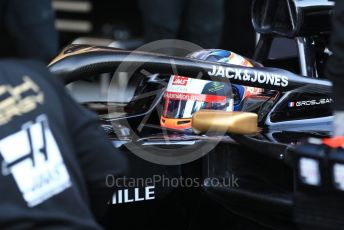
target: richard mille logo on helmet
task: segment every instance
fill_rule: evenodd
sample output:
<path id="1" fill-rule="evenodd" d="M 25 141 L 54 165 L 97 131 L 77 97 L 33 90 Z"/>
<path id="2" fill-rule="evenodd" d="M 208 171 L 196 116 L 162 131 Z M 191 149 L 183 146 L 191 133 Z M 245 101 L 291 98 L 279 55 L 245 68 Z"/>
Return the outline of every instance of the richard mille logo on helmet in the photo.
<path id="1" fill-rule="evenodd" d="M 288 77 L 286 76 L 281 75 L 277 74 L 270 74 L 265 72 L 259 71 L 251 71 L 254 73 L 252 74 L 248 71 L 250 70 L 245 70 L 234 68 L 227 67 L 225 68 L 221 66 L 213 66 L 213 67 L 212 71 L 209 71 L 208 74 L 210 76 L 219 76 L 225 78 L 245 81 L 247 82 L 251 82 L 255 83 L 255 82 L 268 85 L 285 87 L 288 86 Z"/>

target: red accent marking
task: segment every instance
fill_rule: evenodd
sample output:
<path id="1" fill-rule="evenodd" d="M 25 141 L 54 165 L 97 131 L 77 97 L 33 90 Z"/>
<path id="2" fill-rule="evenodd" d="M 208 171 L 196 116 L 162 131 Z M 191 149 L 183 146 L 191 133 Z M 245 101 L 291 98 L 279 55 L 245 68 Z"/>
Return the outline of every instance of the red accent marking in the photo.
<path id="1" fill-rule="evenodd" d="M 164 97 L 170 99 L 174 100 L 191 101 L 213 102 L 219 102 L 221 103 L 226 101 L 226 96 L 222 96 L 205 94 L 201 94 L 185 93 L 167 92 L 165 92 Z"/>
<path id="2" fill-rule="evenodd" d="M 339 137 L 327 138 L 323 139 L 323 144 L 324 144 L 332 148 L 340 148 L 344 147 L 344 136 L 337 136 Z"/>
<path id="3" fill-rule="evenodd" d="M 173 78 L 172 86 L 173 85 L 177 85 L 186 86 L 188 82 L 188 79 L 190 78 L 175 75 Z"/>
<path id="4" fill-rule="evenodd" d="M 260 94 L 264 92 L 264 89 L 260 88 L 252 87 L 244 86 L 245 88 L 245 93 L 243 98 L 245 98 L 252 95 L 256 95 Z"/>

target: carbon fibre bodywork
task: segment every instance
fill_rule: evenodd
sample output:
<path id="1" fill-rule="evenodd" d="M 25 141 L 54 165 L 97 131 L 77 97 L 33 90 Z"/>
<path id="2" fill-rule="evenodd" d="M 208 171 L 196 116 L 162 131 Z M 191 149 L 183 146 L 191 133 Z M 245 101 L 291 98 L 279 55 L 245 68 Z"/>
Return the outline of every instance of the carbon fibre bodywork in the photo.
<path id="1" fill-rule="evenodd" d="M 120 216 L 127 211 L 146 220 L 152 215 L 158 215 L 161 221 L 148 222 L 155 227 L 166 220 L 157 213 L 174 203 L 179 205 L 172 213 L 177 214 L 181 209 L 199 213 L 196 207 L 205 199 L 217 201 L 224 212 L 229 211 L 230 215 L 241 216 L 247 220 L 253 221 L 254 225 L 277 229 L 295 229 L 292 219 L 293 195 L 293 171 L 290 165 L 289 147 L 300 142 L 309 137 L 324 137 L 330 135 L 331 125 L 331 110 L 330 81 L 302 77 L 284 70 L 259 67 L 249 69 L 233 65 L 192 60 L 185 58 L 177 58 L 149 53 L 131 52 L 101 47 L 73 46 L 62 53 L 50 66 L 51 71 L 68 82 L 106 72 L 113 72 L 124 59 L 128 63 L 139 64 L 150 72 L 164 73 L 146 78 L 138 72 L 133 75 L 133 79 L 142 79 L 133 83 L 138 85 L 134 96 L 130 102 L 125 104 L 97 102 L 86 103 L 85 106 L 98 113 L 100 122 L 113 144 L 125 154 L 131 163 L 130 178 L 149 178 L 158 174 L 171 178 L 182 177 L 201 178 L 202 186 L 193 189 L 185 188 L 166 187 L 161 183 L 155 185 L 155 200 L 110 207 L 106 225 L 111 227 L 115 224 L 112 220 L 112 216 Z M 246 84 L 267 89 L 264 94 L 251 96 L 245 99 L 240 107 L 242 111 L 254 112 L 258 114 L 261 131 L 255 135 L 249 136 L 226 135 L 222 136 L 202 136 L 178 130 L 162 129 L 159 124 L 159 107 L 168 77 L 174 71 L 169 65 L 172 58 L 180 74 L 187 73 L 193 77 L 197 75 L 197 71 L 201 71 L 206 79 L 234 82 L 238 84 Z M 175 150 L 177 154 L 181 147 L 198 149 L 200 144 L 216 142 L 220 142 L 208 154 L 196 162 L 177 166 L 161 166 L 146 161 L 131 153 L 125 144 L 134 143 L 136 147 L 150 151 L 151 146 Z M 239 187 L 225 186 L 223 179 L 234 176 L 240 180 Z M 172 228 L 190 224 L 190 216 L 184 214 L 185 219 Z M 144 215 L 139 210 L 156 207 L 156 212 Z M 157 95 L 144 98 L 139 97 L 150 91 L 158 91 Z M 224 68 L 224 75 L 216 74 L 220 68 Z M 288 84 L 282 85 L 282 76 L 284 76 Z M 184 199 L 188 200 L 182 206 L 179 202 Z M 219 180 L 215 185 L 211 182 L 215 179 Z M 143 127 L 138 132 L 137 127 Z M 117 110 L 121 113 L 112 113 Z M 207 194 L 205 198 L 201 194 Z"/>

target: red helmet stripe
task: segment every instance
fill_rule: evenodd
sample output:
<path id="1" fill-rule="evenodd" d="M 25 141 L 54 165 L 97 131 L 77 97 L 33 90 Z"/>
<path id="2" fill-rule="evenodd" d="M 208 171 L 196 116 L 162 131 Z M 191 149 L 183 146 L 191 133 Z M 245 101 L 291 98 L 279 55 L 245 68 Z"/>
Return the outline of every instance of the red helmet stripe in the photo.
<path id="1" fill-rule="evenodd" d="M 226 102 L 226 96 L 215 95 L 203 94 L 184 93 L 171 92 L 166 92 L 164 96 L 166 98 L 174 100 L 191 101 L 213 102 L 218 102 L 223 103 L 221 102 Z"/>

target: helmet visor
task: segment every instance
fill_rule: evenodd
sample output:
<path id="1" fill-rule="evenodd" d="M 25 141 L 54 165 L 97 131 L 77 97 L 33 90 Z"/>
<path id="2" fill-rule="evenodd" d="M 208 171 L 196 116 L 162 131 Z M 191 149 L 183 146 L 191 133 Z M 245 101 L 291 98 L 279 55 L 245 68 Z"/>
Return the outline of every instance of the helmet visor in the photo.
<path id="1" fill-rule="evenodd" d="M 164 107 L 163 116 L 167 118 L 179 118 L 177 119 L 186 118 L 191 118 L 193 113 L 202 109 L 220 110 L 224 110 L 225 111 L 229 108 L 230 104 L 230 102 L 229 101 L 217 102 L 213 102 L 191 101 L 171 99 L 165 97 L 164 100 Z"/>

